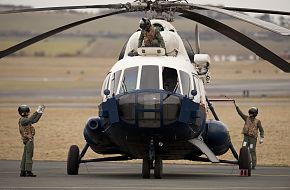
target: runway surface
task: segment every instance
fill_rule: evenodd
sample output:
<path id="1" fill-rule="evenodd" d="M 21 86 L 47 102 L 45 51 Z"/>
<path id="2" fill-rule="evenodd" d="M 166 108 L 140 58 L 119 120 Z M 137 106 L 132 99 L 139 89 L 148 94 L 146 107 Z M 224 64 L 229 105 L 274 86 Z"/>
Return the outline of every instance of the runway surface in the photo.
<path id="1" fill-rule="evenodd" d="M 267 80 L 214 80 L 210 83 L 205 85 L 208 96 L 221 96 L 225 95 L 230 96 L 243 96 L 243 91 L 249 91 L 249 96 L 290 96 L 290 80 L 286 79 L 282 80 L 273 80 L 269 79 Z M 74 89 L 43 89 L 15 90 L 0 91 L 0 98 L 26 98 L 24 97 L 35 98 L 39 97 L 46 98 L 73 98 L 84 97 L 91 98 L 100 96 L 100 89 L 85 89 L 78 88 Z"/>
<path id="2" fill-rule="evenodd" d="M 154 179 L 151 175 L 151 179 L 143 179 L 141 176 L 141 164 L 137 163 L 103 163 L 89 163 L 81 165 L 79 175 L 75 176 L 68 176 L 66 173 L 66 162 L 34 161 L 34 171 L 38 176 L 35 178 L 19 177 L 19 161 L 0 161 L 0 189 L 6 190 L 21 189 L 106 189 L 147 190 L 199 190 L 247 190 L 251 189 L 255 190 L 260 189 L 269 190 L 290 189 L 290 167 L 258 167 L 253 172 L 252 177 L 240 177 L 238 166 L 218 165 L 196 165 L 164 164 L 164 172 L 163 179 Z"/>

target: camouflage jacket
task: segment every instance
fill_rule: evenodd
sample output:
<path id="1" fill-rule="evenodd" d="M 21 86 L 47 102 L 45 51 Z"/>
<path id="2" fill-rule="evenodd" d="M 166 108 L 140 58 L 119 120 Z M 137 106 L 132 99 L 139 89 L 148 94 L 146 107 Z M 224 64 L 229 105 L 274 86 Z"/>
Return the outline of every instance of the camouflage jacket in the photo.
<path id="1" fill-rule="evenodd" d="M 33 138 L 35 134 L 35 128 L 31 125 L 34 123 L 39 122 L 37 121 L 41 118 L 42 114 L 40 113 L 35 112 L 31 117 L 21 117 L 19 120 L 19 131 L 22 139 L 24 143 L 28 142 L 29 140 L 33 140 Z"/>
<path id="2" fill-rule="evenodd" d="M 242 134 L 256 138 L 258 137 L 258 129 L 261 137 L 264 138 L 264 131 L 262 125 L 261 126 L 261 121 L 255 118 L 250 117 L 242 113 L 242 111 L 238 108 L 240 107 L 236 107 L 236 109 L 238 113 L 245 122 L 242 132 Z"/>
<path id="3" fill-rule="evenodd" d="M 138 47 L 141 47 L 144 40 L 144 46 L 147 47 L 160 47 L 165 48 L 165 44 L 163 38 L 160 33 L 159 29 L 157 28 L 151 27 L 149 31 L 142 30 L 139 38 Z"/>

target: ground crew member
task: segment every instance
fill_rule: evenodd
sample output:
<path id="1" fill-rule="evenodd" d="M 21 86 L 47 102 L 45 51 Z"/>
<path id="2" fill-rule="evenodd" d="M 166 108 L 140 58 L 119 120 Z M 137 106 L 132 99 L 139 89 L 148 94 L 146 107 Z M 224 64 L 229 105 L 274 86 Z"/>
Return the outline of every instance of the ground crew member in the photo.
<path id="1" fill-rule="evenodd" d="M 160 47 L 165 48 L 165 44 L 163 38 L 160 33 L 159 29 L 156 27 L 152 26 L 150 20 L 147 18 L 142 18 L 139 23 L 140 27 L 142 30 L 140 35 L 138 44 L 138 48 L 142 46 L 144 40 L 144 46 L 147 47 Z"/>
<path id="2" fill-rule="evenodd" d="M 248 112 L 249 114 L 249 116 L 245 115 L 236 104 L 235 102 L 234 102 L 236 109 L 238 113 L 245 122 L 242 132 L 243 135 L 244 133 L 244 138 L 242 146 L 246 146 L 249 147 L 251 155 L 252 161 L 252 169 L 255 169 L 257 161 L 256 154 L 256 145 L 258 134 L 258 129 L 260 133 L 260 138 L 259 143 L 262 144 L 264 139 L 264 131 L 262 127 L 261 122 L 260 120 L 256 119 L 256 117 L 258 114 L 258 108 L 254 107 L 250 108 Z"/>
<path id="3" fill-rule="evenodd" d="M 34 149 L 34 142 L 35 128 L 31 125 L 39 121 L 45 108 L 45 106 L 44 105 L 38 106 L 37 111 L 33 113 L 31 117 L 29 117 L 30 112 L 30 108 L 26 105 L 23 105 L 19 106 L 18 111 L 21 117 L 19 120 L 19 130 L 24 145 L 24 149 L 20 167 L 21 170 L 20 177 L 36 177 L 36 175 L 32 173 L 32 166 L 33 162 L 32 160 Z"/>

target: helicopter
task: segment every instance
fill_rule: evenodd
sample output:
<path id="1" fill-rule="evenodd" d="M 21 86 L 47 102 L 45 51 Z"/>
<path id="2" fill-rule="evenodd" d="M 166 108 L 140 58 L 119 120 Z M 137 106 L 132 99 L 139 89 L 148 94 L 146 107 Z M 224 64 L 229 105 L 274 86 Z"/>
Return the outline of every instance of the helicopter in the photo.
<path id="1" fill-rule="evenodd" d="M 203 10 L 218 12 L 285 36 L 290 36 L 290 30 L 246 15 L 239 12 L 267 13 L 271 14 L 290 15 L 289 12 L 255 9 L 201 5 L 189 3 L 185 0 L 158 0 L 154 1 L 144 0 L 137 0 L 131 3 L 98 5 L 34 8 L 1 11 L 0 14 L 9 14 L 41 11 L 96 8 L 101 9 L 110 9 L 109 12 L 101 13 L 96 16 L 65 25 L 27 40 L 0 52 L 0 59 L 50 36 L 79 25 L 106 17 L 132 12 L 145 12 L 150 15 L 151 24 L 160 31 L 165 43 L 165 48 L 159 47 L 138 47 L 138 42 L 141 32 L 139 28 L 130 37 L 121 50 L 118 61 L 111 69 L 105 78 L 101 91 L 102 101 L 99 107 L 99 116 L 88 118 L 84 130 L 85 145 L 81 152 L 77 145 L 72 145 L 69 150 L 67 161 L 67 175 L 78 175 L 80 163 L 108 161 L 119 161 L 137 159 L 142 159 L 142 178 L 149 178 L 153 169 L 155 178 L 163 178 L 163 160 L 184 160 L 231 164 L 238 165 L 241 171 L 247 176 L 251 176 L 251 156 L 248 148 L 242 147 L 238 154 L 232 143 L 227 125 L 221 122 L 211 102 L 215 101 L 208 98 L 204 86 L 210 81 L 210 55 L 200 53 L 198 27 L 195 31 L 196 53 L 188 42 L 181 38 L 177 31 L 171 23 L 174 19 L 175 14 L 211 28 L 235 41 L 285 72 L 290 72 L 290 64 L 286 61 L 259 43 L 224 23 L 203 14 Z M 89 147 L 98 154 L 108 155 L 119 154 L 119 156 L 91 159 L 83 159 Z M 228 152 L 230 150 L 236 160 L 222 160 L 217 157 Z M 214 119 L 207 119 L 208 109 L 212 112 Z"/>

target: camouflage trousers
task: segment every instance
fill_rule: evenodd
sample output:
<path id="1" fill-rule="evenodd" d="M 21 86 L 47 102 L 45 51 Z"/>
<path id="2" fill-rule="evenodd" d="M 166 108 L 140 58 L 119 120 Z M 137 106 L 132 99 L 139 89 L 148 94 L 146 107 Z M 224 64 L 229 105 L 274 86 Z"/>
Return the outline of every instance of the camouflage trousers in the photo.
<path id="1" fill-rule="evenodd" d="M 33 141 L 29 141 L 25 144 L 23 153 L 20 167 L 21 171 L 32 171 L 32 165 L 33 163 L 32 159 L 34 150 L 34 143 Z"/>
<path id="2" fill-rule="evenodd" d="M 244 138 L 242 146 L 246 146 L 249 147 L 250 152 L 252 160 L 252 165 L 253 169 L 255 167 L 257 162 L 256 153 L 256 148 L 257 138 L 245 135 L 244 134 Z"/>

